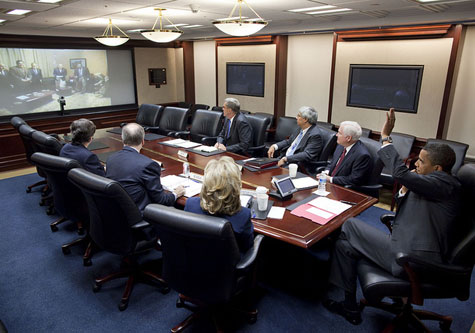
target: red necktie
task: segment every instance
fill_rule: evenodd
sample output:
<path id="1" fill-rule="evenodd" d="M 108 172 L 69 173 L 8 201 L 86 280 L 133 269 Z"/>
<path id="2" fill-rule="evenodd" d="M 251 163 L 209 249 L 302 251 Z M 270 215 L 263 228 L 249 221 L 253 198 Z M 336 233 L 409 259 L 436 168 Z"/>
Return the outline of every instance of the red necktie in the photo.
<path id="1" fill-rule="evenodd" d="M 339 167 L 344 159 L 344 158 L 346 154 L 346 148 L 344 148 L 342 153 L 332 173 L 331 172 L 331 177 L 335 177 L 334 176 L 338 170 Z"/>

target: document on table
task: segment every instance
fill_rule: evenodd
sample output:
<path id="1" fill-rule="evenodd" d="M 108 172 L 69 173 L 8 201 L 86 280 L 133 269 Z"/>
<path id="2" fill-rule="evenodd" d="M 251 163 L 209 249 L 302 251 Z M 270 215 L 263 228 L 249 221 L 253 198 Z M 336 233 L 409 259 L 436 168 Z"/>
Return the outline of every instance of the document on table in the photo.
<path id="1" fill-rule="evenodd" d="M 315 207 L 319 208 L 337 215 L 341 214 L 344 211 L 352 207 L 351 205 L 343 203 L 339 201 L 331 199 L 324 197 L 319 197 L 309 202 L 309 204 Z"/>
<path id="2" fill-rule="evenodd" d="M 177 145 L 182 144 L 186 142 L 186 140 L 180 139 L 173 139 L 175 140 L 170 140 L 163 142 L 170 145 L 179 146 Z"/>
<path id="3" fill-rule="evenodd" d="M 300 178 L 292 178 L 292 182 L 297 189 L 309 188 L 310 187 L 318 186 L 318 182 L 316 179 L 309 177 L 304 177 Z"/>
<path id="4" fill-rule="evenodd" d="M 272 206 L 272 207 L 267 216 L 267 218 L 278 219 L 283 219 L 283 217 L 285 213 L 285 207 L 280 207 Z"/>
<path id="5" fill-rule="evenodd" d="M 186 141 L 181 143 L 175 144 L 176 145 L 179 147 L 184 148 L 191 148 L 196 147 L 201 145 L 202 144 L 190 141 Z"/>
<path id="6" fill-rule="evenodd" d="M 248 195 L 245 195 L 241 194 L 240 196 L 241 206 L 244 207 L 249 207 L 252 199 L 252 196 Z"/>
<path id="7" fill-rule="evenodd" d="M 202 184 L 198 182 L 191 179 L 177 176 L 173 175 L 169 175 L 161 178 L 161 183 L 163 187 L 167 190 L 172 191 L 177 187 L 181 185 L 185 188 L 185 197 L 191 197 L 199 194 L 201 190 Z"/>
<path id="8" fill-rule="evenodd" d="M 346 204 L 342 203 L 336 200 L 329 199 L 324 197 L 319 197 L 307 203 L 302 205 L 291 211 L 291 214 L 309 219 L 319 224 L 323 225 L 327 223 L 332 219 L 340 214 L 344 211 L 353 206 Z"/>
<path id="9" fill-rule="evenodd" d="M 202 145 L 193 149 L 196 150 L 204 152 L 209 152 L 207 153 L 213 152 L 219 150 L 216 147 L 212 146 L 206 146 Z"/>

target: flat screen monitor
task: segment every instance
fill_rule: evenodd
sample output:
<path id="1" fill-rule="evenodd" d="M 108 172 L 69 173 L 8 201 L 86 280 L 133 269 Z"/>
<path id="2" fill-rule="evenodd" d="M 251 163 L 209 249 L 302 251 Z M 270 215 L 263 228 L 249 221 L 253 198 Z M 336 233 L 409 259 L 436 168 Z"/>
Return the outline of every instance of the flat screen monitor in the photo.
<path id="1" fill-rule="evenodd" d="M 264 97 L 265 67 L 265 63 L 226 63 L 226 94 L 251 96 L 260 97 Z"/>
<path id="2" fill-rule="evenodd" d="M 387 110 L 393 107 L 398 111 L 414 113 L 417 113 L 418 104 L 423 71 L 424 66 L 420 65 L 355 65 L 351 64 L 350 68 L 347 101 L 347 106 L 375 109 Z"/>
<path id="3" fill-rule="evenodd" d="M 78 49 L 38 49 L 16 48 L 0 48 L 0 110 L 0 119 L 10 117 L 14 115 L 22 115 L 32 119 L 36 115 L 60 112 L 59 98 L 63 96 L 66 101 L 65 110 L 82 112 L 116 110 L 124 108 L 136 107 L 136 96 L 132 50 Z"/>

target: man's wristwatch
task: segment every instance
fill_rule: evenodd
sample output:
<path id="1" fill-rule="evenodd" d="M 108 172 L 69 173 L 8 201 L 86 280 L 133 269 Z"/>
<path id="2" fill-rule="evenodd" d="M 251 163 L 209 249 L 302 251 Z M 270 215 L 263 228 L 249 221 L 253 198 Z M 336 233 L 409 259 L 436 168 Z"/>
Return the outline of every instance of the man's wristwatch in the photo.
<path id="1" fill-rule="evenodd" d="M 384 144 L 384 142 L 393 143 L 393 138 L 392 140 L 391 136 L 388 136 L 384 138 L 381 140 Z"/>

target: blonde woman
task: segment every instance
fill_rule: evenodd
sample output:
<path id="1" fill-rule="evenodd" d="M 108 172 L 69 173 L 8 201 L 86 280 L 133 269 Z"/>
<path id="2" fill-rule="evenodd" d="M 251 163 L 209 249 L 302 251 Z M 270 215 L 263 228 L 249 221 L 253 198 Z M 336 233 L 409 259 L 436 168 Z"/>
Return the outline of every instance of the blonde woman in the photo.
<path id="1" fill-rule="evenodd" d="M 247 208 L 241 207 L 240 197 L 241 179 L 239 168 L 230 157 L 223 157 L 218 160 L 211 160 L 207 165 L 204 172 L 204 179 L 200 197 L 193 197 L 188 199 L 185 207 L 185 211 L 201 214 L 211 215 L 227 219 L 232 225 L 241 254 L 245 252 L 253 245 L 253 226 L 251 220 L 251 211 Z"/>

